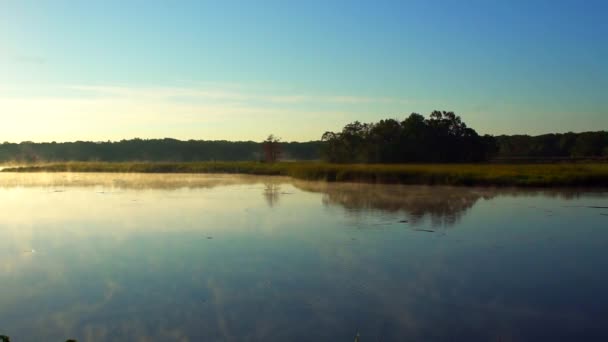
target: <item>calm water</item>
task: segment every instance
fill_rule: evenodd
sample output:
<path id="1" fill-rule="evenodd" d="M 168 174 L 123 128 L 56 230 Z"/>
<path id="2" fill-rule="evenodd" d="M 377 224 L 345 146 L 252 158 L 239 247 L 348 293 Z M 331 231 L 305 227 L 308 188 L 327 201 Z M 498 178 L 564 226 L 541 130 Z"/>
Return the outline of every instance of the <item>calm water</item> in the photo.
<path id="1" fill-rule="evenodd" d="M 608 209 L 591 207 L 608 207 L 608 192 L 588 190 L 551 191 L 310 183 L 281 178 L 218 176 L 55 174 L 22 175 L 0 174 L 0 334 L 9 334 L 14 341 L 63 341 L 68 337 L 82 341 L 251 341 L 353 341 L 358 331 L 362 341 L 473 341 L 608 340 Z"/>

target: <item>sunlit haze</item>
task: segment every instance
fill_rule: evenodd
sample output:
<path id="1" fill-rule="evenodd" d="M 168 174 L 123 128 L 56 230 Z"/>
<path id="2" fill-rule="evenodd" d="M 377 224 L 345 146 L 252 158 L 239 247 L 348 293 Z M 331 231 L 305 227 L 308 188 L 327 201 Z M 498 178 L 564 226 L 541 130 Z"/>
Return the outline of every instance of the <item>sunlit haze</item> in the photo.
<path id="1" fill-rule="evenodd" d="M 183 1 L 4 1 L 0 5 L 0 141 L 30 141 L 117 140 L 136 137 L 192 139 L 261 140 L 271 132 L 289 141 L 318 140 L 326 130 L 337 130 L 351 121 L 376 121 L 383 118 L 404 118 L 413 111 L 426 115 L 433 109 L 453 110 L 481 134 L 533 134 L 608 129 L 608 43 L 607 3 L 603 1 L 466 1 L 393 1 L 298 1 L 231 2 Z"/>

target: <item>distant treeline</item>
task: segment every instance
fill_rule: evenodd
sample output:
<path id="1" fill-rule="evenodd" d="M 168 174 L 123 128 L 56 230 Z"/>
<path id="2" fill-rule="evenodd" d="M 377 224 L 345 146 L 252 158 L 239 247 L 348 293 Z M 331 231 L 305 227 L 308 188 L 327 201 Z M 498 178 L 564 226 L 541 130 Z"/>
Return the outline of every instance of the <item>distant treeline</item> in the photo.
<path id="1" fill-rule="evenodd" d="M 192 140 L 184 141 L 166 138 L 167 139 L 140 139 L 124 140 L 116 142 L 88 142 L 82 141 L 58 143 L 43 143 L 23 142 L 18 144 L 14 143 L 4 143 L 0 145 L 0 162 L 40 162 L 73 161 L 170 161 L 178 162 L 199 161 L 255 161 L 263 159 L 263 143 L 250 141 L 241 142 Z M 283 159 L 306 160 L 318 159 L 320 154 L 321 142 L 285 142 L 279 143 Z"/>
<path id="2" fill-rule="evenodd" d="M 504 135 L 496 137 L 499 149 L 498 158 L 574 158 L 597 157 L 608 157 L 608 132 L 604 131 L 598 131 L 596 132 L 571 133 L 557 134 L 548 134 L 536 136 L 520 135 L 506 136 Z"/>
<path id="3" fill-rule="evenodd" d="M 354 122 L 347 125 L 339 132 L 326 132 L 320 141 L 302 142 L 279 142 L 280 160 L 323 160 L 335 163 L 398 163 L 421 162 L 439 163 L 497 161 L 555 161 L 603 158 L 608 161 L 608 131 L 575 133 L 549 134 L 534 136 L 523 135 L 501 136 L 480 135 L 473 129 L 469 127 L 454 112 L 434 111 L 426 118 L 419 114 L 414 113 L 402 121 L 391 119 L 382 120 L 376 123 L 366 123 Z M 167 139 L 136 139 L 113 142 L 93 142 L 37 143 L 29 142 L 0 144 L 0 163 L 83 161 L 152 161 L 175 162 L 206 161 L 259 161 L 265 159 L 264 142 L 245 141 L 241 142 L 192 140 L 184 141 Z"/>

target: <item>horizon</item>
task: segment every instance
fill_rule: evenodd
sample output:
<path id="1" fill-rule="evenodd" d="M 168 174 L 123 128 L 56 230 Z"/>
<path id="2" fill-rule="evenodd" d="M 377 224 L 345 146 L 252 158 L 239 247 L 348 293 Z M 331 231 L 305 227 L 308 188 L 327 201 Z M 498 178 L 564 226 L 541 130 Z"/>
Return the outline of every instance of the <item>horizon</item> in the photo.
<path id="1" fill-rule="evenodd" d="M 317 141 L 325 131 L 338 131 L 351 121 L 372 122 L 389 118 L 403 119 L 413 112 L 427 116 L 433 109 L 453 111 L 481 135 L 536 135 L 567 132 L 604 131 L 608 128 L 608 102 L 603 94 L 608 87 L 608 45 L 603 42 L 608 33 L 608 25 L 602 17 L 608 7 L 603 1 L 514 1 L 498 5 L 476 0 L 463 5 L 453 0 L 431 5 L 423 1 L 367 3 L 363 2 L 320 2 L 292 3 L 268 2 L 261 6 L 246 2 L 214 4 L 209 2 L 109 1 L 101 3 L 62 1 L 8 1 L 0 4 L 0 73 L 3 77 L 0 83 L 0 141 L 31 142 L 118 141 L 129 138 L 195 140 L 261 141 L 272 132 L 287 142 Z"/>
<path id="2" fill-rule="evenodd" d="M 267 136 L 259 140 L 239 140 L 192 138 L 186 139 L 180 139 L 172 137 L 153 137 L 145 138 L 139 137 L 121 138 L 114 140 L 110 139 L 106 140 L 87 140 L 41 141 L 30 140 L 18 141 L 4 141 L 0 142 L 0 145 L 5 144 L 23 144 L 27 143 L 42 144 L 49 144 L 54 143 L 58 144 L 83 142 L 88 143 L 119 143 L 123 141 L 140 140 L 174 140 L 182 142 L 192 141 L 215 142 L 244 143 L 252 142 L 257 143 L 263 143 Z M 587 133 L 608 132 L 607 130 L 603 130 L 577 131 L 559 132 L 536 134 L 537 135 L 523 134 L 512 134 L 490 135 L 494 137 L 507 136 L 524 136 L 535 137 L 547 135 L 580 134 Z M 278 138 L 280 143 L 311 143 L 322 142 L 322 138 L 302 141 L 284 139 L 276 134 L 271 134 Z"/>
<path id="3" fill-rule="evenodd" d="M 376 0 L 0 0 L 0 257 L 0 341 L 410 341 L 595 340 L 608 335 L 605 327 L 608 229 L 608 0 Z"/>

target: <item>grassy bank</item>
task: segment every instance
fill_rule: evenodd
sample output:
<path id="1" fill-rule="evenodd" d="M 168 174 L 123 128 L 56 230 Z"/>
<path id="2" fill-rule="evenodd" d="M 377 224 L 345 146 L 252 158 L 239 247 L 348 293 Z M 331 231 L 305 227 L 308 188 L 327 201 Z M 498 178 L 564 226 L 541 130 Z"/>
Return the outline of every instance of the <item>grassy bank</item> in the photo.
<path id="1" fill-rule="evenodd" d="M 353 164 L 333 164 L 313 162 L 281 163 L 268 164 L 253 162 L 203 162 L 181 163 L 155 163 L 139 162 L 117 163 L 95 162 L 69 162 L 6 168 L 2 172 L 110 172 L 133 173 L 232 173 L 262 175 L 281 175 L 308 180 L 343 181 L 382 183 L 445 185 L 520 186 L 608 186 L 608 164 L 443 164 L 401 164 L 397 165 L 375 164 L 371 165 Z"/>

